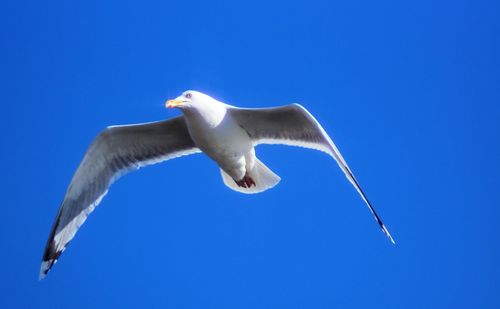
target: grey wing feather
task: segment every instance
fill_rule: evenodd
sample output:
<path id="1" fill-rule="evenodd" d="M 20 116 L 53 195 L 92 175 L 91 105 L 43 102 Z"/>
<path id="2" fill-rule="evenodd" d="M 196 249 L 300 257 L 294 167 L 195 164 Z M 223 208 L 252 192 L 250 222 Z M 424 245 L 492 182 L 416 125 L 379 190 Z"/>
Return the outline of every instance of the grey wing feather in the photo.
<path id="1" fill-rule="evenodd" d="M 325 152 L 334 158 L 350 182 L 351 182 L 363 199 L 378 223 L 382 230 L 393 243 L 395 243 L 392 237 L 373 207 L 338 149 L 331 139 L 319 123 L 305 108 L 298 104 L 292 104 L 283 107 L 250 109 L 236 108 L 231 108 L 230 113 L 235 118 L 239 125 L 245 129 L 255 144 L 282 144 L 310 148 Z"/>
<path id="2" fill-rule="evenodd" d="M 108 127 L 97 136 L 90 146 L 72 179 L 56 217 L 49 236 L 43 257 L 40 272 L 40 279 L 44 278 L 50 269 L 71 240 L 79 228 L 105 195 L 110 185 L 121 176 L 127 172 L 138 169 L 143 166 L 157 163 L 183 155 L 199 152 L 189 134 L 183 117 L 181 116 L 169 120 L 144 124 Z"/>

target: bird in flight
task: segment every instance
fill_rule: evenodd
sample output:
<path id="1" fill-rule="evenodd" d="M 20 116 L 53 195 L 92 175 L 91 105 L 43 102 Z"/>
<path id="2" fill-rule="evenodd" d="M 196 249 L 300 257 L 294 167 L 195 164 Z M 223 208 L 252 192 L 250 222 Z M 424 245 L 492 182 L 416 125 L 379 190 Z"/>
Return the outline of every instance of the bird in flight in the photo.
<path id="1" fill-rule="evenodd" d="M 368 199 L 336 146 L 319 123 L 305 108 L 298 104 L 269 108 L 240 108 L 226 104 L 200 92 L 190 90 L 185 92 L 177 98 L 166 102 L 166 108 L 179 108 L 184 115 L 163 121 L 142 124 L 113 126 L 107 128 L 96 137 L 85 154 L 69 185 L 52 227 L 45 249 L 40 270 L 40 279 L 44 278 L 75 235 L 78 229 L 106 194 L 110 185 L 125 173 L 147 166 L 185 155 L 203 152 L 219 165 L 224 184 L 231 189 L 246 194 L 258 193 L 270 189 L 279 183 L 280 178 L 255 156 L 255 146 L 262 144 L 280 144 L 310 148 L 324 152 L 333 157 L 366 204 L 384 233 L 394 243 L 393 239 Z"/>

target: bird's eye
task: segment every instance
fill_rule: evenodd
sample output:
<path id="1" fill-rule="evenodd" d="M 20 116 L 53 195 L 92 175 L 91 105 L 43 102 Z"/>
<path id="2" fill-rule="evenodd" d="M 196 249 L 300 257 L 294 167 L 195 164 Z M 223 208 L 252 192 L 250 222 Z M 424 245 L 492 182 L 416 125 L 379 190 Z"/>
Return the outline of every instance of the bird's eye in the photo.
<path id="1" fill-rule="evenodd" d="M 192 94 L 190 93 L 188 93 L 184 96 L 189 99 L 192 97 Z"/>

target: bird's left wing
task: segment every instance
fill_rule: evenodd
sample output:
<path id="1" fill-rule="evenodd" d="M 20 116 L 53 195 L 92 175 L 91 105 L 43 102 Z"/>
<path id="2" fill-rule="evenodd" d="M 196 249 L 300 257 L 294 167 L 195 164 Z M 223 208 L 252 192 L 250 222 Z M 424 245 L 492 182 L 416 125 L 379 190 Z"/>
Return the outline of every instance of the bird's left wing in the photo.
<path id="1" fill-rule="evenodd" d="M 236 120 L 239 125 L 247 131 L 254 144 L 280 144 L 310 148 L 324 152 L 330 155 L 335 159 L 342 170 L 361 196 L 385 234 L 394 244 L 394 240 L 373 207 L 338 149 L 331 139 L 319 123 L 305 108 L 298 104 L 293 104 L 285 106 L 272 108 L 247 109 L 231 107 L 229 110 L 231 116 Z"/>
<path id="2" fill-rule="evenodd" d="M 199 152 L 188 132 L 183 115 L 169 120 L 144 124 L 109 127 L 100 133 L 91 144 L 73 177 L 58 212 L 47 242 L 40 271 L 40 279 L 44 278 L 88 216 L 99 203 L 112 183 L 127 172 L 138 169 L 143 166 L 153 164 L 184 155 Z"/>

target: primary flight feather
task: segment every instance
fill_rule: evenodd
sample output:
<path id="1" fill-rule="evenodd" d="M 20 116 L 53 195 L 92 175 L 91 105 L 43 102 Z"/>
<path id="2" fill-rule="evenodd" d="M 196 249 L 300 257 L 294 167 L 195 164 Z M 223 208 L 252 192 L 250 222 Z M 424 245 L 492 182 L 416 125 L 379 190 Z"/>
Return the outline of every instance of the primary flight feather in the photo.
<path id="1" fill-rule="evenodd" d="M 166 106 L 170 108 L 179 108 L 184 115 L 164 121 L 142 124 L 109 127 L 99 134 L 89 148 L 73 177 L 57 214 L 49 236 L 43 257 L 40 272 L 40 279 L 44 278 L 88 216 L 100 202 L 113 182 L 126 173 L 144 166 L 161 162 L 174 158 L 203 151 L 219 165 L 224 183 L 230 188 L 241 193 L 258 193 L 272 188 L 280 181 L 280 177 L 275 174 L 256 157 L 254 147 L 260 144 L 282 144 L 310 148 L 322 151 L 332 156 L 366 203 L 382 230 L 394 244 L 393 239 L 366 196 L 338 149 L 315 118 L 302 105 L 294 104 L 281 107 L 250 109 L 239 108 L 220 102 L 205 94 L 195 91 L 186 91 L 176 99 L 167 101 Z"/>

